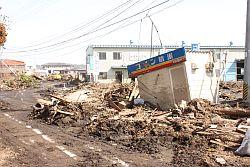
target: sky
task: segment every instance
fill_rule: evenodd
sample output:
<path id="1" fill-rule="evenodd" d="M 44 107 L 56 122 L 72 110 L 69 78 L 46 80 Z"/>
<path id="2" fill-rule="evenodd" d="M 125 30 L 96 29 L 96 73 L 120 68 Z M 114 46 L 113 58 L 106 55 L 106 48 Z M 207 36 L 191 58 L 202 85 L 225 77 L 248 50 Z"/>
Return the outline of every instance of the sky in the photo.
<path id="1" fill-rule="evenodd" d="M 160 45 L 160 41 L 165 45 L 181 45 L 183 40 L 188 46 L 192 43 L 198 43 L 201 45 L 229 45 L 230 41 L 235 45 L 244 45 L 245 41 L 246 17 L 246 4 L 247 0 L 165 0 L 0 0 L 0 14 L 7 16 L 8 34 L 1 58 L 9 58 L 24 61 L 29 65 L 35 65 L 50 62 L 63 62 L 77 64 L 81 64 L 85 63 L 86 49 L 89 45 L 95 44 L 106 45 L 129 45 L 131 40 L 134 45 L 149 45 L 151 41 L 151 18 L 156 28 L 153 29 L 153 45 Z"/>

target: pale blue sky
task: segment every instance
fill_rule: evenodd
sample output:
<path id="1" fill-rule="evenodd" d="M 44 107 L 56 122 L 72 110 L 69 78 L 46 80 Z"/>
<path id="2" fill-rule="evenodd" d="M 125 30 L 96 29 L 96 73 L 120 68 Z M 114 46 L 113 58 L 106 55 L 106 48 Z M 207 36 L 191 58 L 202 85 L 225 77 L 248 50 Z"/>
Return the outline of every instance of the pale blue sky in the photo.
<path id="1" fill-rule="evenodd" d="M 6 44 L 3 57 L 21 60 L 33 65 L 49 62 L 61 62 L 76 63 L 80 64 L 85 62 L 85 51 L 87 46 L 91 44 L 129 44 L 130 39 L 136 44 L 150 44 L 150 32 L 151 26 L 148 18 L 144 19 L 122 29 L 117 30 L 109 35 L 98 37 L 116 29 L 131 22 L 139 20 L 147 15 L 144 13 L 136 17 L 116 25 L 67 43 L 59 44 L 63 41 L 82 35 L 96 28 L 100 28 L 100 24 L 105 22 L 122 11 L 127 11 L 105 25 L 107 25 L 148 8 L 164 1 L 165 0 L 133 0 L 115 13 L 96 22 L 88 27 L 84 27 L 78 31 L 64 35 L 63 34 L 77 28 L 78 25 L 88 22 L 123 3 L 128 0 L 0 0 L 0 6 L 2 7 L 1 14 L 5 14 L 9 17 L 10 25 L 8 40 Z M 180 1 L 177 0 L 171 0 L 164 5 L 150 11 L 149 15 L 159 11 L 161 12 L 151 17 L 158 29 L 162 41 L 164 45 L 175 44 L 180 44 L 184 40 L 187 44 L 199 42 L 202 45 L 228 45 L 231 40 L 236 45 L 244 45 L 245 39 L 245 32 L 246 0 L 185 0 L 170 8 L 166 8 Z M 159 41 L 155 31 L 154 32 L 154 44 L 158 45 Z M 126 10 L 130 5 L 133 6 Z"/>

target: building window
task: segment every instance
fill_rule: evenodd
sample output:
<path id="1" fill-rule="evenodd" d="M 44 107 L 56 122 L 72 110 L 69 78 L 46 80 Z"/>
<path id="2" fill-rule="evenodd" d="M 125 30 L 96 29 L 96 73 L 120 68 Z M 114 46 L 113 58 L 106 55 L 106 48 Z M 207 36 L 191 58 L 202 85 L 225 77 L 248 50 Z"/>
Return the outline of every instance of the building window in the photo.
<path id="1" fill-rule="evenodd" d="M 100 52 L 98 53 L 99 55 L 99 60 L 106 60 L 106 52 Z"/>
<path id="2" fill-rule="evenodd" d="M 86 64 L 90 64 L 90 54 L 88 54 L 86 60 Z"/>
<path id="3" fill-rule="evenodd" d="M 98 79 L 107 79 L 107 72 L 99 72 Z"/>
<path id="4" fill-rule="evenodd" d="M 121 60 L 121 56 L 122 58 L 121 53 L 121 52 L 113 52 L 113 60 Z"/>
<path id="5" fill-rule="evenodd" d="M 217 53 L 217 59 L 221 59 L 221 54 L 219 53 Z"/>

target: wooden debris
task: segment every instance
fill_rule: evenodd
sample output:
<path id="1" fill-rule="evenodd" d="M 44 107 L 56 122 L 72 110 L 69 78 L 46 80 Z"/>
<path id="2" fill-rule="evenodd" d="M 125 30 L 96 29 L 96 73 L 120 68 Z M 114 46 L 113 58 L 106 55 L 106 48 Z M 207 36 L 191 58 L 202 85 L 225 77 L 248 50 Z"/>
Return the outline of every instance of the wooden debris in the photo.
<path id="1" fill-rule="evenodd" d="M 214 133 L 203 131 L 198 131 L 200 132 L 196 132 L 197 134 L 204 135 L 213 135 Z"/>
<path id="2" fill-rule="evenodd" d="M 226 108 L 222 109 L 216 109 L 217 113 L 219 114 L 223 114 L 234 117 L 250 117 L 250 110 L 247 110 L 239 108 Z"/>
<path id="3" fill-rule="evenodd" d="M 117 105 L 120 109 L 125 109 L 126 108 L 126 104 L 123 100 L 122 102 L 118 102 Z"/>
<path id="4" fill-rule="evenodd" d="M 42 99 L 38 99 L 36 100 L 37 102 L 38 103 L 49 106 L 53 105 L 52 101 L 50 101 Z"/>
<path id="5" fill-rule="evenodd" d="M 58 109 L 54 111 L 57 113 L 58 113 L 74 116 L 72 115 L 76 115 L 73 113 L 60 110 L 59 111 Z"/>
<path id="6" fill-rule="evenodd" d="M 127 110 L 123 110 L 122 112 L 119 112 L 119 116 L 132 116 L 137 114 L 139 112 L 135 110 L 125 109 Z"/>
<path id="7" fill-rule="evenodd" d="M 50 94 L 50 96 L 59 100 L 60 100 L 61 103 L 65 105 L 71 103 L 71 102 L 62 97 L 56 95 Z"/>
<path id="8" fill-rule="evenodd" d="M 139 91 L 138 84 L 135 84 L 134 88 L 133 89 L 129 98 L 129 101 L 131 101 L 139 96 Z"/>
<path id="9" fill-rule="evenodd" d="M 246 130 L 240 129 L 241 128 L 236 128 L 236 130 L 235 131 L 239 133 L 244 134 L 246 133 Z"/>
<path id="10" fill-rule="evenodd" d="M 225 144 L 221 142 L 213 140 L 210 140 L 210 143 L 216 144 L 220 146 L 224 146 L 223 147 L 234 149 L 232 147 Z"/>
<path id="11" fill-rule="evenodd" d="M 108 102 L 110 106 L 119 111 L 123 110 L 118 106 L 110 99 L 108 99 Z"/>

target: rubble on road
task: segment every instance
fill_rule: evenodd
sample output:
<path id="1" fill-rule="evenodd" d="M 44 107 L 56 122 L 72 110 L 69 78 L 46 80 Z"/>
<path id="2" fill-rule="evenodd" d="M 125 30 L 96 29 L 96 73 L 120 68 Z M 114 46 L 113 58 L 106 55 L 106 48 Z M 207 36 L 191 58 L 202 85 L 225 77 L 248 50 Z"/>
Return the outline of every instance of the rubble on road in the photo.
<path id="1" fill-rule="evenodd" d="M 174 150 L 175 154 L 174 160 L 176 164 L 184 166 L 188 165 L 192 162 L 199 166 L 217 166 L 225 163 L 230 166 L 237 166 L 235 160 L 244 165 L 246 159 L 234 155 L 234 151 L 239 147 L 249 126 L 249 114 L 250 110 L 247 108 L 243 108 L 238 105 L 233 107 L 226 104 L 216 104 L 204 99 L 195 99 L 187 103 L 184 101 L 175 108 L 165 111 L 161 111 L 158 107 L 143 101 L 143 102 L 136 105 L 134 99 L 138 99 L 139 96 L 134 88 L 135 85 L 118 85 L 85 84 L 77 86 L 80 91 L 87 92 L 83 101 L 71 101 L 64 97 L 70 97 L 69 93 L 74 93 L 78 90 L 71 90 L 66 93 L 54 92 L 47 95 L 45 100 L 38 100 L 37 104 L 33 106 L 33 111 L 30 115 L 32 118 L 41 119 L 47 123 L 65 127 L 79 127 L 82 129 L 75 135 L 82 135 L 88 137 L 93 137 L 103 141 L 114 143 L 121 145 L 128 149 L 149 154 L 160 154 L 163 148 L 170 148 Z"/>
<path id="2" fill-rule="evenodd" d="M 9 110 L 10 108 L 10 104 L 8 102 L 1 100 L 0 101 L 0 110 Z"/>
<path id="3" fill-rule="evenodd" d="M 243 93 L 243 81 L 229 81 L 227 82 L 220 82 L 220 93 L 219 97 L 222 99 L 227 100 L 225 101 L 235 100 L 241 98 Z"/>

